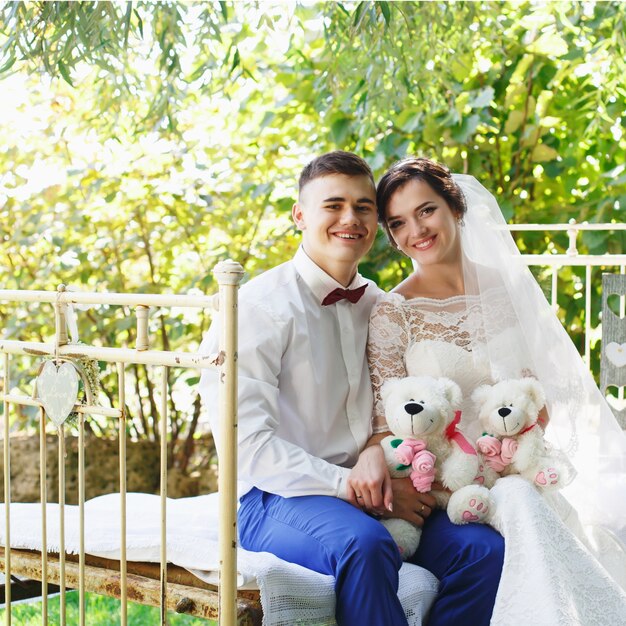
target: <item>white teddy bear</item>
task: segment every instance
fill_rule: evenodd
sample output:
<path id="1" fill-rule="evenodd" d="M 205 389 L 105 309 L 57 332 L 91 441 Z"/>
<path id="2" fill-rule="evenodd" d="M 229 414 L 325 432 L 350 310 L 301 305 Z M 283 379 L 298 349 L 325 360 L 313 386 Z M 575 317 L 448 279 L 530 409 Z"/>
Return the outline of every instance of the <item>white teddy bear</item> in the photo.
<path id="1" fill-rule="evenodd" d="M 561 482 L 562 471 L 547 450 L 544 438 L 543 430 L 537 421 L 540 411 L 545 403 L 545 395 L 539 382 L 532 378 L 506 380 L 490 385 L 481 386 L 473 392 L 472 399 L 485 432 L 477 441 L 477 447 L 483 455 L 488 466 L 502 475 L 519 474 L 543 490 L 558 488 Z"/>
<path id="2" fill-rule="evenodd" d="M 457 411 L 462 399 L 461 390 L 457 384 L 447 378 L 417 377 L 387 380 L 381 390 L 387 424 L 393 435 L 385 437 L 381 442 L 391 477 L 410 477 L 416 489 L 421 492 L 429 492 L 435 479 L 451 491 L 432 491 L 440 507 L 446 508 L 452 523 L 486 522 L 493 509 L 489 491 L 483 484 L 491 487 L 497 475 L 488 468 L 483 468 L 475 449 L 456 428 L 461 413 Z M 419 543 L 420 529 L 407 521 L 399 519 L 391 519 L 382 521 L 398 545 L 405 561 L 413 555 Z"/>

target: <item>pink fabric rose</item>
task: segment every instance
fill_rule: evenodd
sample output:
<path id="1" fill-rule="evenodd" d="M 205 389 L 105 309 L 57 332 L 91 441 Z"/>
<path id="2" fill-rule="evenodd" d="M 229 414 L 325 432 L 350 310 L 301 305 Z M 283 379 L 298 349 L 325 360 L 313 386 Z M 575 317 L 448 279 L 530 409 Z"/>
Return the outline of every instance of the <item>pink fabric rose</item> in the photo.
<path id="1" fill-rule="evenodd" d="M 412 464 L 413 470 L 421 474 L 434 475 L 434 469 L 436 458 L 434 454 L 427 450 L 421 450 L 414 458 Z"/>
<path id="2" fill-rule="evenodd" d="M 477 441 L 477 446 L 479 451 L 484 455 L 490 457 L 496 456 L 500 454 L 501 448 L 501 442 L 497 438 L 490 435 L 482 435 Z"/>
<path id="3" fill-rule="evenodd" d="M 485 457 L 485 461 L 488 466 L 493 470 L 499 473 L 503 471 L 508 464 L 502 462 L 500 455 L 497 455 L 492 457 Z"/>
<path id="4" fill-rule="evenodd" d="M 478 439 L 477 444 L 478 449 L 484 456 L 486 464 L 493 470 L 500 473 L 511 463 L 518 446 L 517 441 L 511 438 L 505 438 L 501 441 L 494 437 L 489 435 L 484 435 Z"/>
<path id="5" fill-rule="evenodd" d="M 501 457 L 502 443 L 497 438 L 490 435 L 484 435 L 478 439 L 477 444 L 478 449 L 483 455 L 485 459 L 485 463 L 493 470 L 497 472 L 503 471 L 507 464 L 503 462 Z"/>
<path id="6" fill-rule="evenodd" d="M 408 438 L 403 440 L 401 444 L 396 448 L 395 453 L 396 458 L 402 465 L 410 465 L 415 457 L 416 454 L 425 449 L 426 445 L 424 441 Z"/>
<path id="7" fill-rule="evenodd" d="M 413 470 L 410 477 L 416 490 L 420 492 L 429 492 L 435 477 L 435 466 L 436 456 L 427 450 L 422 450 L 415 455 L 412 464 Z"/>
<path id="8" fill-rule="evenodd" d="M 503 463 L 506 465 L 510 464 L 518 448 L 518 444 L 517 440 L 507 437 L 502 440 L 501 458 Z"/>

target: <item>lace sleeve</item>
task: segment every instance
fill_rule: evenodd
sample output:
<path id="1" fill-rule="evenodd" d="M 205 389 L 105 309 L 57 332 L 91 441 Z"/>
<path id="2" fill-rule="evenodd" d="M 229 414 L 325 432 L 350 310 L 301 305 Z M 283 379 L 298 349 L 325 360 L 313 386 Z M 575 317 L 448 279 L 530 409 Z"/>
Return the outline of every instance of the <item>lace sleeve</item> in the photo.
<path id="1" fill-rule="evenodd" d="M 409 336 L 407 325 L 401 306 L 404 299 L 398 295 L 392 295 L 382 300 L 374 307 L 370 318 L 367 353 L 374 398 L 374 408 L 372 424 L 374 433 L 384 432 L 388 430 L 384 415 L 380 391 L 382 385 L 387 379 L 407 376 L 404 356 L 408 346 Z"/>

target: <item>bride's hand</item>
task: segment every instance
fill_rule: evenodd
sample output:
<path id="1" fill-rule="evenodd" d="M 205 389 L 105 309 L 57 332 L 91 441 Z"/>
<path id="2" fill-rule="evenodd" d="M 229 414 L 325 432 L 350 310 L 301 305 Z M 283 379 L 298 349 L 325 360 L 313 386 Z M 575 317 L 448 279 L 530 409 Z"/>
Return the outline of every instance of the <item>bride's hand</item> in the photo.
<path id="1" fill-rule="evenodd" d="M 386 511 L 392 511 L 393 494 L 390 475 L 386 465 L 383 450 L 378 444 L 367 447 L 362 451 L 356 464 L 352 469 L 347 482 L 347 491 L 348 501 L 354 505 L 376 515 L 381 515 Z"/>
<path id="2" fill-rule="evenodd" d="M 423 493 L 417 492 L 409 478 L 391 479 L 394 501 L 394 506 L 392 515 L 388 513 L 383 517 L 390 517 L 403 519 L 412 523 L 419 527 L 423 525 L 424 521 L 431 513 L 436 506 L 436 499 L 429 493 Z"/>

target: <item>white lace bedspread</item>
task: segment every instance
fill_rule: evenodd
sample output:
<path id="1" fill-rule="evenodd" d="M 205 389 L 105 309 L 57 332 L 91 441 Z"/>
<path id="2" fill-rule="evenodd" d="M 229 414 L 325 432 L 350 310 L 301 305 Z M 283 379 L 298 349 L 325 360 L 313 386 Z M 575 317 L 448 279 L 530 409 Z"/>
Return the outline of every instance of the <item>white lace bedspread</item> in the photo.
<path id="1" fill-rule="evenodd" d="M 295 624 L 335 625 L 334 613 L 335 601 L 333 578 L 284 561 L 268 553 L 253 553 L 240 548 L 238 552 L 238 584 L 240 588 L 259 588 L 264 615 L 263 624 L 269 626 L 291 626 Z M 219 514 L 217 493 L 193 498 L 167 499 L 167 561 L 185 568 L 204 581 L 216 584 L 218 579 L 218 538 L 217 533 Z M 127 561 L 160 562 L 160 496 L 130 492 L 127 497 Z M 120 530 L 120 501 L 118 493 L 93 498 L 85 503 L 85 550 L 89 555 L 119 560 Z M 414 565 L 404 564 L 400 573 L 399 596 L 411 626 L 420 626 L 436 595 L 438 582 L 431 573 Z M 11 504 L 10 544 L 13 548 L 41 550 L 41 504 Z M 79 507 L 67 505 L 65 509 L 65 552 L 75 554 L 79 553 Z M 59 505 L 47 504 L 47 548 L 49 552 L 59 552 Z M 5 526 L 3 522 L 0 526 L 0 544 L 5 546 Z M 0 518 L 4 520 L 4 505 L 0 504 Z"/>

